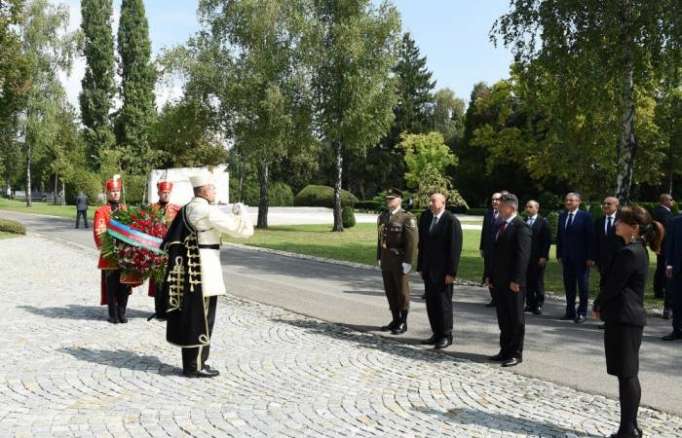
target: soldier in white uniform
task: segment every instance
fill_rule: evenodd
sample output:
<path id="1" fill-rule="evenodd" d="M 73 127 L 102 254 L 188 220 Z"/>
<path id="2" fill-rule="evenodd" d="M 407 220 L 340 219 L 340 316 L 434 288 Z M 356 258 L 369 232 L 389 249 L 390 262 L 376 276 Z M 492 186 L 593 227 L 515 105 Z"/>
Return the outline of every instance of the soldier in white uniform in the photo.
<path id="1" fill-rule="evenodd" d="M 226 293 L 220 257 L 221 234 L 227 234 L 234 237 L 247 238 L 253 235 L 254 231 L 253 225 L 249 218 L 245 207 L 241 204 L 234 204 L 231 214 L 225 213 L 213 204 L 215 197 L 215 188 L 209 173 L 206 172 L 190 178 L 194 191 L 195 196 L 187 206 L 185 216 L 190 225 L 196 230 L 199 252 L 201 279 L 201 289 L 204 301 L 204 308 L 208 330 L 208 341 L 199 346 L 183 347 L 182 351 L 183 363 L 183 373 L 189 377 L 214 377 L 220 373 L 206 364 L 209 355 L 210 341 L 215 320 L 217 297 Z"/>

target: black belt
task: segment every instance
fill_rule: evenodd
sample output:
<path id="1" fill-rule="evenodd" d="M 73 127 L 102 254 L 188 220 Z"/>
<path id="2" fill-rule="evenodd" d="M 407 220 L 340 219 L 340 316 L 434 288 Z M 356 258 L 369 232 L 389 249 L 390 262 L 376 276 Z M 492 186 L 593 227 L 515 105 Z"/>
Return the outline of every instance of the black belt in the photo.
<path id="1" fill-rule="evenodd" d="M 218 250 L 220 249 L 220 245 L 218 244 L 200 244 L 199 243 L 198 248 L 203 249 L 211 249 Z"/>

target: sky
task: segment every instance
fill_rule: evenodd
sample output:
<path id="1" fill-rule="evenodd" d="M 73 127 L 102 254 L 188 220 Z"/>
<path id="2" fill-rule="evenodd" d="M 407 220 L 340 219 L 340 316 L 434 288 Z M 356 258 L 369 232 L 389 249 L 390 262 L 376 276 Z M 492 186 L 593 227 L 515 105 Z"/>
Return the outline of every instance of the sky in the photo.
<path id="1" fill-rule="evenodd" d="M 438 88 L 450 88 L 467 103 L 474 84 L 480 81 L 492 83 L 507 76 L 512 58 L 510 51 L 502 47 L 496 49 L 489 40 L 489 31 L 495 20 L 508 9 L 509 0 L 392 0 L 400 12 L 404 30 L 411 33 L 423 55 L 427 57 L 427 66 L 432 72 Z M 197 0 L 146 0 L 145 4 L 150 30 L 153 51 L 156 55 L 164 48 L 181 44 L 199 28 L 196 12 Z M 84 73 L 84 60 L 78 59 L 69 75 L 61 75 L 71 102 L 77 107 L 77 97 L 80 91 L 80 82 Z M 63 3 L 68 6 L 71 14 L 70 29 L 77 29 L 80 25 L 80 0 L 51 0 L 54 4 Z M 157 87 L 157 106 L 180 95 L 180 90 L 176 87 Z M 121 0 L 114 0 L 114 26 L 117 27 Z"/>

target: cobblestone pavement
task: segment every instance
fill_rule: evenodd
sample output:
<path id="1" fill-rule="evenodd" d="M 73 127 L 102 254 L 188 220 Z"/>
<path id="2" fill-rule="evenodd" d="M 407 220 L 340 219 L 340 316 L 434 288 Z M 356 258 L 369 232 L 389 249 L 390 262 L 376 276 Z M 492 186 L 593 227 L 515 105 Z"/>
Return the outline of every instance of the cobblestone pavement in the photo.
<path id="1" fill-rule="evenodd" d="M 613 400 L 525 377 L 488 365 L 453 359 L 421 347 L 407 345 L 230 296 L 220 301 L 210 363 L 222 373 L 217 379 L 186 379 L 179 376 L 180 351 L 165 342 L 163 323 L 146 321 L 153 304 L 141 288 L 130 298 L 130 324 L 113 326 L 105 322 L 105 308 L 97 306 L 99 279 L 92 254 L 33 236 L 0 241 L 0 294 L 4 306 L 0 320 L 0 330 L 5 341 L 0 346 L 0 436 L 121 436 L 350 437 L 500 437 L 523 436 L 544 437 L 605 436 L 617 429 L 618 403 Z M 643 408 L 639 416 L 647 437 L 682 437 L 682 418 Z M 615 379 L 605 376 L 604 385 L 615 385 Z"/>

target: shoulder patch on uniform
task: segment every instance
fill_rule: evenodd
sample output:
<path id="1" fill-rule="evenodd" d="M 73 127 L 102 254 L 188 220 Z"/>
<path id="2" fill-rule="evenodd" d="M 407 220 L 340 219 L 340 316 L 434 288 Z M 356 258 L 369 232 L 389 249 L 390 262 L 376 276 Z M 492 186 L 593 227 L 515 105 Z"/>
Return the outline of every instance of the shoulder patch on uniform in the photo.
<path id="1" fill-rule="evenodd" d="M 408 222 L 410 227 L 412 228 L 416 228 L 417 226 L 417 222 L 415 218 L 413 217 L 411 217 Z"/>

